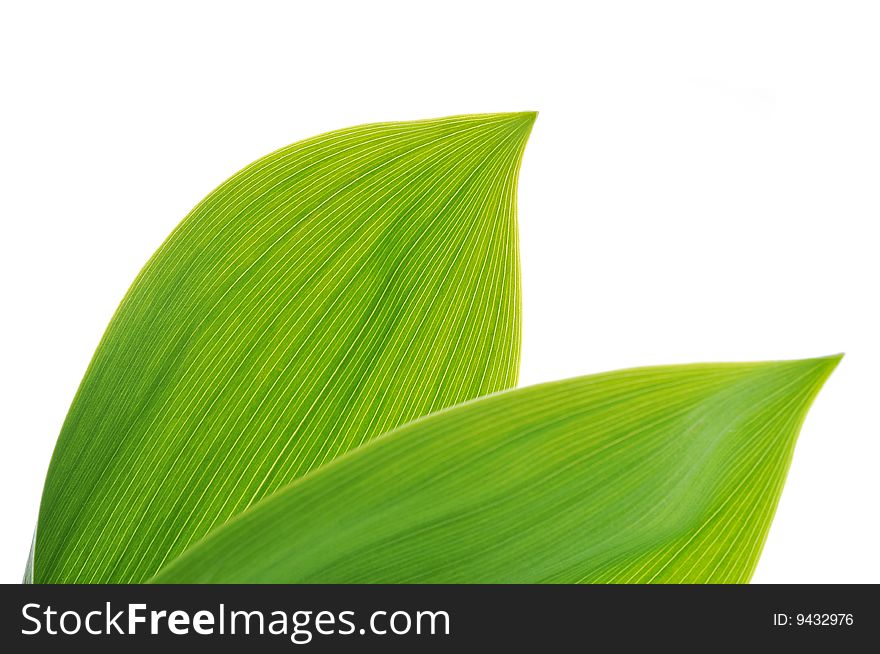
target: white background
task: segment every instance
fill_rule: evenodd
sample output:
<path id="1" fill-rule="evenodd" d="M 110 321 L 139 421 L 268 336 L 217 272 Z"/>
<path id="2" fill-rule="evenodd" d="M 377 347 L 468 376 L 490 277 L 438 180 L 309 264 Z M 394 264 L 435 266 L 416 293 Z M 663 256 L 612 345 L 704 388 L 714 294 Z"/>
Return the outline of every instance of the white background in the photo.
<path id="1" fill-rule="evenodd" d="M 190 208 L 225 178 L 262 154 L 307 136 L 360 123 L 477 112 L 540 110 L 521 176 L 520 205 L 524 294 L 523 384 L 635 365 L 698 361 L 791 358 L 848 353 L 808 416 L 755 582 L 880 582 L 878 384 L 880 332 L 877 303 L 880 184 L 880 4 L 868 2 L 475 2 L 159 2 L 37 2 L 5 3 L 0 18 L 0 174 L 2 178 L 2 357 L 0 582 L 20 580 L 36 516 L 43 478 L 59 428 L 90 357 L 115 307 L 143 263 Z"/>

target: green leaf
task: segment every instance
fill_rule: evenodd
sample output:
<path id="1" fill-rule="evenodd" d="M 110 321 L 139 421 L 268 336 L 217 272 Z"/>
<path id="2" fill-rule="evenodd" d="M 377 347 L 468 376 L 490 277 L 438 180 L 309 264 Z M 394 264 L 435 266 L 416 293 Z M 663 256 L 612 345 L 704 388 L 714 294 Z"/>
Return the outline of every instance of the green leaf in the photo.
<path id="1" fill-rule="evenodd" d="M 516 384 L 520 344 L 520 295 L 515 199 L 519 163 L 534 113 L 465 116 L 409 123 L 374 124 L 334 132 L 291 145 L 251 164 L 215 190 L 186 217 L 143 269 L 116 312 L 96 352 L 65 421 L 46 480 L 36 536 L 33 577 L 36 582 L 140 582 L 208 532 L 282 486 L 381 433 L 431 411 Z"/>
<path id="2" fill-rule="evenodd" d="M 745 582 L 751 577 L 778 501 L 799 429 L 811 402 L 840 357 L 788 362 L 690 365 L 635 369 L 585 377 L 496 394 L 416 420 L 308 475 L 229 522 L 163 570 L 154 582 L 428 582 Z"/>

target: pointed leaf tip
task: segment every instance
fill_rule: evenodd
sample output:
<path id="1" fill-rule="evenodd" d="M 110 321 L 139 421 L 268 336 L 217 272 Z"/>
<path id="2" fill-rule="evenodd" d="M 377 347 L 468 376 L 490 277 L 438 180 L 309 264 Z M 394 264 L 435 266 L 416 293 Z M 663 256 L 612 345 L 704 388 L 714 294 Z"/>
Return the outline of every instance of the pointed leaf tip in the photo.
<path id="1" fill-rule="evenodd" d="M 538 113 L 537 111 L 526 111 L 524 112 L 518 112 L 511 114 L 518 129 L 524 139 L 528 138 L 529 134 L 530 134 L 537 117 Z"/>
<path id="2" fill-rule="evenodd" d="M 815 390 L 818 391 L 836 369 L 844 356 L 843 352 L 833 355 L 778 362 L 784 365 L 810 370 L 810 376 L 815 379 L 816 385 Z"/>

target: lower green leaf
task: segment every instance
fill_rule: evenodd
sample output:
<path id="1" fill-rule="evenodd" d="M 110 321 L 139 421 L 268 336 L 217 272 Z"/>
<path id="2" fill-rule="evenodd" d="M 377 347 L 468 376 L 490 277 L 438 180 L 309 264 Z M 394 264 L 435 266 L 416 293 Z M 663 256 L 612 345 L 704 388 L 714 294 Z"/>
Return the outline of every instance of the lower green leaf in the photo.
<path id="1" fill-rule="evenodd" d="M 236 517 L 161 570 L 153 582 L 397 583 L 402 582 L 523 583 L 546 582 L 746 582 L 753 573 L 779 499 L 799 429 L 810 404 L 840 356 L 799 361 L 675 366 L 633 369 L 561 381 L 503 393 L 466 403 L 405 425 L 306 476 Z"/>

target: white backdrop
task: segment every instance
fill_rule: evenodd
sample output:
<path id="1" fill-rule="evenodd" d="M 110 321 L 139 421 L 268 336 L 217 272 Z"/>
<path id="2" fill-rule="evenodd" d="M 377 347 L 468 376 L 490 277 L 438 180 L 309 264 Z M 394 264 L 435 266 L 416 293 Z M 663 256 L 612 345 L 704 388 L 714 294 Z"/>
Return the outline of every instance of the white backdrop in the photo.
<path id="1" fill-rule="evenodd" d="M 807 419 L 755 582 L 880 582 L 878 375 L 880 364 L 878 221 L 880 214 L 880 5 L 869 2 L 462 2 L 154 2 L 147 3 L 39 2 L 4 4 L 0 18 L 0 173 L 2 177 L 2 414 L 0 582 L 20 580 L 53 444 L 78 383 L 114 309 L 143 263 L 190 208 L 223 179 L 264 153 L 316 133 L 366 122 L 535 109 L 541 111 L 525 155 L 520 189 L 524 303 L 523 384 L 636 365 L 699 361 L 792 358 L 847 352 Z"/>

